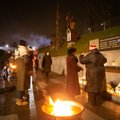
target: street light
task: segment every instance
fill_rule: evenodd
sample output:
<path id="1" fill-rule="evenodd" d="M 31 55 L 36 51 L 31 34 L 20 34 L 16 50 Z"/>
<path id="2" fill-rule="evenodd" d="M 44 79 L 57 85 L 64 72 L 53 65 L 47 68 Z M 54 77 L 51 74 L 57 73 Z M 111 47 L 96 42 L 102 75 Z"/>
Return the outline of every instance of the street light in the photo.
<path id="1" fill-rule="evenodd" d="M 104 21 L 102 24 L 101 22 L 101 26 L 103 26 L 104 31 L 106 29 L 105 26 L 106 28 L 105 24 L 106 24 Z"/>
<path id="2" fill-rule="evenodd" d="M 88 28 L 89 33 L 91 33 L 91 27 Z"/>
<path id="3" fill-rule="evenodd" d="M 4 46 L 7 48 L 9 48 L 9 45 L 7 44 Z"/>

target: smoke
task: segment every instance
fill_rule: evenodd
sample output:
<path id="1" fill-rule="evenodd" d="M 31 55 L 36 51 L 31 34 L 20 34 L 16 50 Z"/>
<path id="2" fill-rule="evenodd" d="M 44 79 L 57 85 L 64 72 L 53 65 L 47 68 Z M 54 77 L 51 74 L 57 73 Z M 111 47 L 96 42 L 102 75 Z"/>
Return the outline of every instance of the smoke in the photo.
<path id="1" fill-rule="evenodd" d="M 29 35 L 25 36 L 19 35 L 21 34 L 16 34 L 12 35 L 12 40 L 18 44 L 19 40 L 23 39 L 24 40 L 27 42 L 28 46 L 37 47 L 35 48 L 40 48 L 48 46 L 52 45 L 51 44 L 51 39 L 45 36 L 46 35 L 41 35 L 32 33 Z"/>

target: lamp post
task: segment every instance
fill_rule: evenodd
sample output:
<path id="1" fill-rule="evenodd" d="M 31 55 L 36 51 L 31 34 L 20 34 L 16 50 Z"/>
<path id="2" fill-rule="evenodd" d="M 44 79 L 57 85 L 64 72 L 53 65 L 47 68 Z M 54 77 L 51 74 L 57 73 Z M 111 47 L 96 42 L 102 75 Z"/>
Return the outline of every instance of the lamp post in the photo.
<path id="1" fill-rule="evenodd" d="M 9 48 L 9 45 L 7 44 L 6 43 L 5 48 Z"/>
<path id="2" fill-rule="evenodd" d="M 102 25 L 100 26 L 103 26 L 104 31 L 106 28 L 105 24 L 107 23 L 104 22 L 100 24 Z"/>

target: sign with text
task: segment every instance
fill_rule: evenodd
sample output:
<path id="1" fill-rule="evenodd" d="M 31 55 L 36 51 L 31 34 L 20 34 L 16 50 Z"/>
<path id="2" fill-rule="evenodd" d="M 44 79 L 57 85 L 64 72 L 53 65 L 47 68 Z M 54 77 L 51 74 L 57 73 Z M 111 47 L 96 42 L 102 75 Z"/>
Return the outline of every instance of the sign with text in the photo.
<path id="1" fill-rule="evenodd" d="M 115 50 L 120 49 L 120 36 L 116 36 L 118 37 L 114 37 L 100 40 L 99 43 L 100 41 L 99 45 L 99 49 L 102 50 Z"/>

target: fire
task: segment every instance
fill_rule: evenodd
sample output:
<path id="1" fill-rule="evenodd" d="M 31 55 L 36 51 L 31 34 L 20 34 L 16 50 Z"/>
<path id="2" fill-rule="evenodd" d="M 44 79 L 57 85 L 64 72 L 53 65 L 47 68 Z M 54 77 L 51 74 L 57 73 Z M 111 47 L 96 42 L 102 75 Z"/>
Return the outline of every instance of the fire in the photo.
<path id="1" fill-rule="evenodd" d="M 51 98 L 50 99 L 50 103 L 53 107 L 53 110 L 51 114 L 54 114 L 56 116 L 70 116 L 72 113 L 72 106 L 68 103 L 70 102 L 64 101 L 60 101 L 58 98 L 56 102 L 53 102 Z"/>
<path id="2" fill-rule="evenodd" d="M 10 64 L 10 68 L 15 69 L 16 69 L 16 65 L 15 65 L 11 63 Z"/>
<path id="3" fill-rule="evenodd" d="M 43 106 L 42 110 L 48 114 L 55 116 L 63 117 L 64 116 L 71 116 L 75 115 L 79 113 L 83 110 L 83 106 L 82 105 L 78 105 L 76 102 L 70 101 L 65 101 L 57 99 L 55 102 L 50 98 L 52 97 L 49 97 L 49 103 L 47 105 L 43 105 Z"/>

